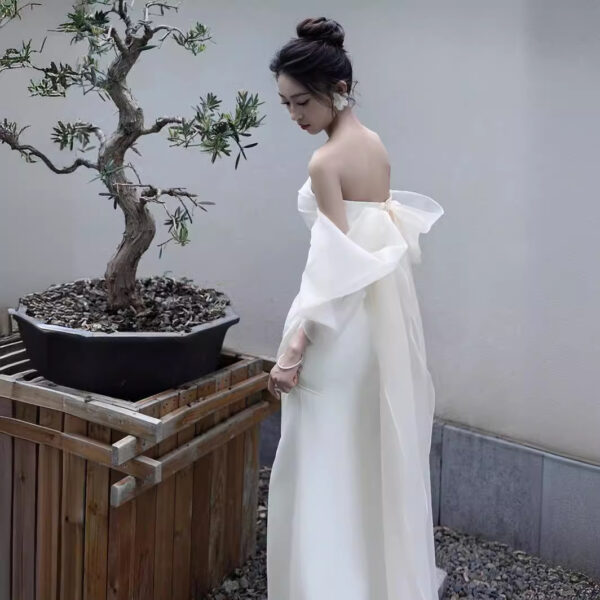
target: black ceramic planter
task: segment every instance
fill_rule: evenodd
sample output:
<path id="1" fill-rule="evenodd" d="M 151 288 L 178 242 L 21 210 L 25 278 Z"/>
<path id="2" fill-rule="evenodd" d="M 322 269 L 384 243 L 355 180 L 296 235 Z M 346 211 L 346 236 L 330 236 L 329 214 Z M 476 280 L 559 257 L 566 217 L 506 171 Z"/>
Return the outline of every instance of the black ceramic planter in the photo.
<path id="1" fill-rule="evenodd" d="M 25 305 L 19 305 L 17 310 L 10 308 L 9 312 L 17 322 L 21 337 L 32 365 L 43 377 L 61 385 L 133 401 L 177 386 L 207 374 L 217 369 L 224 338 L 228 328 L 240 320 L 228 304 L 225 316 L 192 328 L 189 333 L 177 332 L 96 332 L 46 324 L 28 315 Z"/>

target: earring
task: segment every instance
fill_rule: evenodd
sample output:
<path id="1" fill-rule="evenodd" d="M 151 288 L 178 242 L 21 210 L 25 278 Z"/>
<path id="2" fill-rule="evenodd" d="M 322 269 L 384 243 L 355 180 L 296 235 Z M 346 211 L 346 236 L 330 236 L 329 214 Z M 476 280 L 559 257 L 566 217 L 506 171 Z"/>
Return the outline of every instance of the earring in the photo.
<path id="1" fill-rule="evenodd" d="M 348 93 L 340 94 L 334 91 L 333 95 L 334 103 L 335 108 L 340 111 L 349 104 L 348 97 Z"/>

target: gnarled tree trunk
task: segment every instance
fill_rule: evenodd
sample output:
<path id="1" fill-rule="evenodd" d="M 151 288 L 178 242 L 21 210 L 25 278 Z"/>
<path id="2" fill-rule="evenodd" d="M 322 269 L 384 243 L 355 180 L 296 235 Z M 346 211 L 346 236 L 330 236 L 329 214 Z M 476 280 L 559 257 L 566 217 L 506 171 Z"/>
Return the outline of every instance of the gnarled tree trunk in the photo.
<path id="1" fill-rule="evenodd" d="M 120 199 L 120 204 L 125 216 L 125 232 L 115 254 L 108 263 L 105 275 L 108 298 L 108 309 L 113 310 L 128 306 L 140 307 L 140 299 L 137 294 L 135 286 L 137 267 L 142 256 L 150 245 L 155 235 L 156 229 L 154 219 L 146 205 L 139 202 Z"/>
<path id="2" fill-rule="evenodd" d="M 119 119 L 118 128 L 107 143 L 98 161 L 101 172 L 105 170 L 105 181 L 110 191 L 114 196 L 125 217 L 125 231 L 116 252 L 108 263 L 105 275 L 108 298 L 108 310 L 114 310 L 130 306 L 140 308 L 141 300 L 137 294 L 135 285 L 137 269 L 141 257 L 149 247 L 156 233 L 155 221 L 145 202 L 139 198 L 136 189 L 126 178 L 123 170 L 125 154 L 142 134 L 144 123 L 143 111 L 136 102 L 127 86 L 126 76 L 138 57 L 146 39 L 142 38 L 136 40 L 112 62 L 107 72 L 108 85 L 106 90 L 119 109 Z"/>

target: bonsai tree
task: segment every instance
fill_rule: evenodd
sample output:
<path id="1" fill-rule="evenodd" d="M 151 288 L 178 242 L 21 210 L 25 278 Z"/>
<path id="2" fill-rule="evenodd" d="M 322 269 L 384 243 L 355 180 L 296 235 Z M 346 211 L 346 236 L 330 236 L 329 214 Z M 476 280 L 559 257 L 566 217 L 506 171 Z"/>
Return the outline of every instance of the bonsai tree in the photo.
<path id="1" fill-rule="evenodd" d="M 87 152 L 95 151 L 94 158 L 78 157 L 68 166 L 60 166 L 35 147 L 22 140 L 26 128 L 0 115 L 0 141 L 19 153 L 29 163 L 41 161 L 56 174 L 70 174 L 82 167 L 95 172 L 94 179 L 100 179 L 107 191 L 99 194 L 110 199 L 114 209 L 120 208 L 124 215 L 125 227 L 122 239 L 106 268 L 105 277 L 108 310 L 112 312 L 128 307 L 139 309 L 142 303 L 136 288 L 136 273 L 139 261 L 156 236 L 156 224 L 147 204 L 156 202 L 165 210 L 170 238 L 159 245 L 161 257 L 164 245 L 171 241 L 184 245 L 189 242 L 188 223 L 192 222 L 192 208 L 215 203 L 197 200 L 197 195 L 181 187 L 162 188 L 152 182 L 142 182 L 135 167 L 126 156 L 129 150 L 140 155 L 135 143 L 142 137 L 157 134 L 167 129 L 170 146 L 197 146 L 211 155 L 211 163 L 222 154 L 230 156 L 232 143 L 237 147 L 236 170 L 241 156 L 246 159 L 245 149 L 252 147 L 257 143 L 244 144 L 250 130 L 259 126 L 264 117 L 258 118 L 258 97 L 238 90 L 234 114 L 219 111 L 221 102 L 212 92 L 201 98 L 192 116 L 160 116 L 147 126 L 142 110 L 128 86 L 127 77 L 143 53 L 158 51 L 167 38 L 194 55 L 202 53 L 211 37 L 207 27 L 197 22 L 187 31 L 171 25 L 155 22 L 155 17 L 178 11 L 178 2 L 147 1 L 140 6 L 136 20 L 125 0 L 82 0 L 74 5 L 66 20 L 54 30 L 71 36 L 71 43 L 87 42 L 87 52 L 80 57 L 77 66 L 52 61 L 47 67 L 34 64 L 35 54 L 42 54 L 45 38 L 39 50 L 32 48 L 32 41 L 22 42 L 21 48 L 8 48 L 0 58 L 0 71 L 18 68 L 31 68 L 39 74 L 37 80 L 31 80 L 28 89 L 32 96 L 50 97 L 65 96 L 70 87 L 80 87 L 85 95 L 92 91 L 115 105 L 118 111 L 118 127 L 108 136 L 90 121 L 58 122 L 53 128 L 51 139 L 63 150 Z M 20 17 L 20 12 L 32 3 L 19 6 L 16 0 L 0 0 L 0 26 L 11 18 Z M 178 204 L 170 211 L 168 201 Z M 127 175 L 129 171 L 136 177 L 132 182 Z M 97 145 L 90 145 L 94 137 Z"/>

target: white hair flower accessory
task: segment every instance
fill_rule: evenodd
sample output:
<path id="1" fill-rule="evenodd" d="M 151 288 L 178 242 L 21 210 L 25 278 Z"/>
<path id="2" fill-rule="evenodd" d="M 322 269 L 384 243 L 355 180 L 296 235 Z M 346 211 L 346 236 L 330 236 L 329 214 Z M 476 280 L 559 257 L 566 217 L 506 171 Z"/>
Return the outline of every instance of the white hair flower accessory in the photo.
<path id="1" fill-rule="evenodd" d="M 340 94 L 334 91 L 333 95 L 334 105 L 337 110 L 341 110 L 346 106 L 349 104 L 348 97 L 348 93 Z"/>

